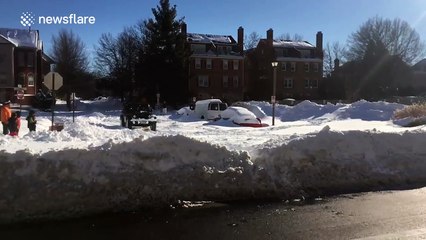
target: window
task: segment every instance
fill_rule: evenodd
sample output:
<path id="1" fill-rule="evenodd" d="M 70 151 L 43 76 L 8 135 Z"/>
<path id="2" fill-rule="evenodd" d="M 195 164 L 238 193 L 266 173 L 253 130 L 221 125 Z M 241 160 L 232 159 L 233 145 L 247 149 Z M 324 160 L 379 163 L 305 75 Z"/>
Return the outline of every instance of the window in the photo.
<path id="1" fill-rule="evenodd" d="M 282 71 L 286 71 L 287 69 L 287 63 L 286 62 L 282 62 L 281 65 L 281 69 Z"/>
<path id="2" fill-rule="evenodd" d="M 314 79 L 315 80 L 311 80 L 311 87 L 314 88 L 318 88 L 318 80 Z"/>
<path id="3" fill-rule="evenodd" d="M 239 68 L 239 61 L 238 60 L 234 60 L 233 63 L 233 68 L 234 70 L 238 70 Z"/>
<path id="4" fill-rule="evenodd" d="M 25 73 L 22 72 L 18 74 L 18 79 L 17 84 L 23 86 L 24 86 L 25 80 Z"/>
<path id="5" fill-rule="evenodd" d="M 319 64 L 318 63 L 314 63 L 314 72 L 318 72 L 319 70 Z"/>
<path id="6" fill-rule="evenodd" d="M 283 53 L 282 51 L 283 57 L 288 57 L 289 56 L 288 51 L 288 49 L 283 49 Z"/>
<path id="7" fill-rule="evenodd" d="M 224 88 L 228 88 L 229 84 L 229 81 L 228 76 L 223 76 L 223 82 L 222 83 Z"/>
<path id="8" fill-rule="evenodd" d="M 291 64 L 291 72 L 296 72 L 296 64 L 297 63 L 293 62 Z"/>
<path id="9" fill-rule="evenodd" d="M 301 57 L 304 58 L 310 58 L 311 56 L 311 51 L 309 50 L 300 50 Z"/>
<path id="10" fill-rule="evenodd" d="M 206 62 L 206 69 L 212 69 L 212 60 L 211 59 L 207 59 Z"/>
<path id="11" fill-rule="evenodd" d="M 201 69 L 201 59 L 197 58 L 195 60 L 195 69 Z"/>
<path id="12" fill-rule="evenodd" d="M 228 60 L 223 60 L 223 68 L 224 70 L 228 70 Z"/>
<path id="13" fill-rule="evenodd" d="M 198 76 L 198 86 L 201 87 L 209 87 L 209 81 L 208 76 L 202 75 L 204 76 Z"/>
<path id="14" fill-rule="evenodd" d="M 310 64 L 308 63 L 304 63 L 304 70 L 305 72 L 309 72 L 309 70 Z"/>
<path id="15" fill-rule="evenodd" d="M 28 73 L 27 76 L 27 81 L 28 79 L 27 85 L 30 86 L 34 86 L 34 74 L 32 73 Z"/>
<path id="16" fill-rule="evenodd" d="M 194 53 L 204 53 L 206 52 L 206 48 L 205 45 L 197 44 L 192 44 L 191 47 L 191 51 Z"/>
<path id="17" fill-rule="evenodd" d="M 309 79 L 305 79 L 305 83 L 304 87 L 306 88 L 310 88 L 310 80 Z"/>
<path id="18" fill-rule="evenodd" d="M 238 76 L 234 76 L 233 79 L 233 86 L 234 88 L 238 88 L 239 83 L 239 79 Z"/>
<path id="19" fill-rule="evenodd" d="M 34 65 L 34 52 L 28 52 L 27 55 L 27 67 L 33 67 Z"/>
<path id="20" fill-rule="evenodd" d="M 293 79 L 285 79 L 284 82 L 284 88 L 293 88 Z"/>

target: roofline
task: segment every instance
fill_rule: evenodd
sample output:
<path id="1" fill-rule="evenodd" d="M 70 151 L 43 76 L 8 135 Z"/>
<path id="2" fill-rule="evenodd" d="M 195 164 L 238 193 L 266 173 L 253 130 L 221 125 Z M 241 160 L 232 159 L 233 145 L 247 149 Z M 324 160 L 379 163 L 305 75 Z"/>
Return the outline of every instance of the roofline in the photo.
<path id="1" fill-rule="evenodd" d="M 55 61 L 49 56 L 43 52 L 42 53 L 42 58 L 43 58 L 47 61 L 51 63 L 55 63 Z"/>
<path id="2" fill-rule="evenodd" d="M 7 41 L 9 43 L 15 46 L 16 47 L 18 46 L 12 42 L 7 38 L 1 34 L 0 33 L 0 37 Z"/>

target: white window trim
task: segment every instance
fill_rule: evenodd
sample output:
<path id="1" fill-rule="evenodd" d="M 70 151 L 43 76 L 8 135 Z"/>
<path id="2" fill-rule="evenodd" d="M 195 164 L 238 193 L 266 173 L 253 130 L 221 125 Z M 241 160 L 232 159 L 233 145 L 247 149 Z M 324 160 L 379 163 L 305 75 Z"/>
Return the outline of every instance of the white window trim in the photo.
<path id="1" fill-rule="evenodd" d="M 304 63 L 304 70 L 305 72 L 309 72 L 310 70 L 310 64 L 308 63 Z"/>
<path id="2" fill-rule="evenodd" d="M 198 87 L 205 87 L 205 88 L 209 87 L 209 80 L 208 75 L 202 75 L 198 76 Z"/>
<path id="3" fill-rule="evenodd" d="M 295 62 L 291 62 L 291 72 L 296 72 L 296 63 Z"/>
<path id="4" fill-rule="evenodd" d="M 239 61 L 237 60 L 233 60 L 233 70 L 239 70 Z"/>
<path id="5" fill-rule="evenodd" d="M 239 86 L 239 77 L 237 76 L 233 76 L 233 88 L 238 88 Z"/>
<path id="6" fill-rule="evenodd" d="M 228 88 L 229 86 L 229 77 L 227 76 L 223 76 L 222 83 L 223 88 Z M 225 83 L 226 81 L 226 85 Z"/>
<path id="7" fill-rule="evenodd" d="M 287 71 L 287 63 L 286 62 L 282 62 L 281 65 L 281 70 L 283 71 Z"/>
<path id="8" fill-rule="evenodd" d="M 32 73 L 28 73 L 27 76 L 27 85 L 32 87 L 33 86 L 35 85 L 35 81 L 34 74 Z M 31 81 L 30 82 L 30 77 L 31 75 L 33 80 Z"/>
<path id="9" fill-rule="evenodd" d="M 293 87 L 293 79 L 284 79 L 284 88 L 287 89 L 292 89 Z"/>
<path id="10" fill-rule="evenodd" d="M 201 69 L 201 59 L 200 58 L 196 58 L 195 61 L 195 69 Z"/>
<path id="11" fill-rule="evenodd" d="M 319 72 L 319 64 L 318 63 L 314 63 L 314 72 Z"/>

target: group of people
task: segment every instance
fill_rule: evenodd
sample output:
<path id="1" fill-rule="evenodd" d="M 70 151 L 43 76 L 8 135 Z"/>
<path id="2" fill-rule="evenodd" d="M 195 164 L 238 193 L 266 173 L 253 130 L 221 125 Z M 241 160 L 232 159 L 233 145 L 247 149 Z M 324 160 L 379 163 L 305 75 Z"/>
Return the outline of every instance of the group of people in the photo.
<path id="1" fill-rule="evenodd" d="M 3 134 L 5 135 L 18 136 L 19 131 L 21 126 L 21 112 L 19 111 L 15 111 L 17 112 L 12 111 L 10 105 L 10 101 L 7 101 L 2 104 L 1 109 L 1 121 L 3 128 Z M 30 110 L 26 119 L 28 123 L 28 127 L 30 132 L 36 130 L 36 124 L 37 122 L 35 118 L 35 112 L 34 110 Z"/>

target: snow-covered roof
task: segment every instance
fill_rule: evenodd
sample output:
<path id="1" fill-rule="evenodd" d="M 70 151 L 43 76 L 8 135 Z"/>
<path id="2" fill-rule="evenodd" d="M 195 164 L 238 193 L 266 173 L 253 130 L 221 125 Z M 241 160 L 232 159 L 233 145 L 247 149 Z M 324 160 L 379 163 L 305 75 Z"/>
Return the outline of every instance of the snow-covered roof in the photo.
<path id="1" fill-rule="evenodd" d="M 236 42 L 233 38 L 232 36 L 224 35 L 201 34 L 195 33 L 188 33 L 187 36 L 187 40 L 190 42 L 209 43 L 214 43 L 231 44 L 235 44 Z"/>
<path id="2" fill-rule="evenodd" d="M 0 28 L 0 35 L 11 43 L 17 47 L 27 47 L 40 49 L 42 48 L 42 44 L 39 38 L 39 34 L 37 30 L 17 29 L 4 28 Z"/>
<path id="3" fill-rule="evenodd" d="M 273 46 L 275 47 L 292 48 L 316 48 L 312 44 L 306 41 L 300 41 L 282 40 L 274 40 L 273 42 Z"/>

